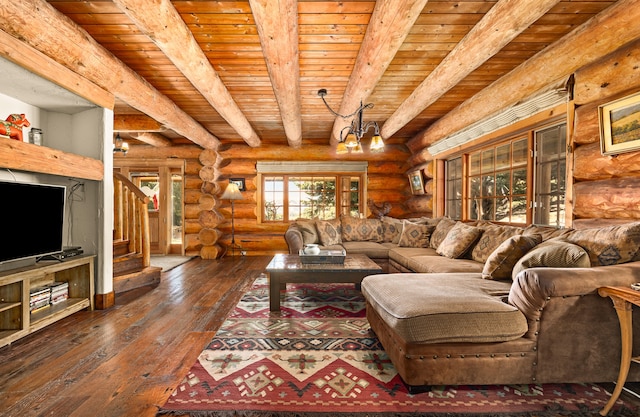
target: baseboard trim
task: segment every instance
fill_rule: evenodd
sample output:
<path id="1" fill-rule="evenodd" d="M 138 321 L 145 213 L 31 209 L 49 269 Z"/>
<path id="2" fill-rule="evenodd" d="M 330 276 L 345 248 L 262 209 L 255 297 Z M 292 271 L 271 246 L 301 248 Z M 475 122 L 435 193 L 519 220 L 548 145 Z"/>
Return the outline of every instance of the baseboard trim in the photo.
<path id="1" fill-rule="evenodd" d="M 103 310 L 111 308 L 115 305 L 115 292 L 111 292 L 106 294 L 95 294 L 95 308 L 99 310 Z"/>

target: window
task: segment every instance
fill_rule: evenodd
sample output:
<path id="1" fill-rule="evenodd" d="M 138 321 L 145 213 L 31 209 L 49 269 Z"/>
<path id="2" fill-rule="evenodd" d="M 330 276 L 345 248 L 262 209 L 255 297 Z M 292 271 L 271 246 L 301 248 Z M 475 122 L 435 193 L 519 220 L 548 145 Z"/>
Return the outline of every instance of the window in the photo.
<path id="1" fill-rule="evenodd" d="M 366 184 L 366 163 L 359 163 L 355 166 L 346 162 L 309 163 L 311 162 L 299 163 L 291 162 L 276 163 L 258 162 L 258 170 L 261 187 L 261 205 L 262 209 L 261 218 L 263 222 L 288 222 L 300 218 L 333 219 L 344 213 L 356 217 L 365 212 L 363 204 L 365 192 L 363 184 Z M 346 168 L 353 172 L 340 172 L 337 170 Z"/>
<path id="2" fill-rule="evenodd" d="M 507 223 L 526 224 L 532 219 L 535 224 L 558 226 L 564 226 L 565 180 L 565 146 L 566 124 L 562 123 L 554 126 L 529 132 L 467 154 L 465 159 L 459 156 L 445 161 L 445 214 L 451 218 L 463 220 L 484 220 Z M 530 137 L 533 137 L 536 150 L 534 160 L 530 159 Z M 534 182 L 530 186 L 527 182 L 528 178 Z"/>
<path id="3" fill-rule="evenodd" d="M 446 188 L 445 215 L 453 219 L 459 220 L 462 219 L 463 172 L 462 167 L 462 158 L 460 157 L 447 161 L 445 166 L 446 172 Z"/>
<path id="4" fill-rule="evenodd" d="M 563 124 L 535 132 L 535 184 L 533 209 L 534 223 L 561 227 L 565 225 L 565 216 L 566 162 L 566 125 Z"/>
<path id="5" fill-rule="evenodd" d="M 469 191 L 468 202 L 469 213 L 467 218 L 471 220 L 485 220 L 510 223 L 526 223 L 527 161 L 527 137 L 514 140 L 501 145 L 470 154 L 469 163 L 468 187 Z"/>

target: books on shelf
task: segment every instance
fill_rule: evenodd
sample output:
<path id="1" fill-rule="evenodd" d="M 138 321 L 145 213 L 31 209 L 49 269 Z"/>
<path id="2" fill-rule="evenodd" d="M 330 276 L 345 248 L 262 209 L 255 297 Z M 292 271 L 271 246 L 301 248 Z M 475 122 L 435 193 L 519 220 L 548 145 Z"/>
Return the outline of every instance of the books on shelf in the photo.
<path id="1" fill-rule="evenodd" d="M 49 306 L 54 305 L 67 300 L 69 296 L 68 291 L 68 282 L 54 282 L 44 286 L 32 288 L 30 291 L 30 312 L 33 313 Z"/>
<path id="2" fill-rule="evenodd" d="M 68 282 L 55 282 L 49 285 L 51 293 L 50 296 L 52 306 L 53 305 L 57 304 L 64 301 L 68 299 L 68 289 L 69 287 Z"/>
<path id="3" fill-rule="evenodd" d="M 42 308 L 49 306 L 50 302 L 50 289 L 45 286 L 41 287 L 37 287 L 30 290 L 30 311 L 33 312 Z"/>

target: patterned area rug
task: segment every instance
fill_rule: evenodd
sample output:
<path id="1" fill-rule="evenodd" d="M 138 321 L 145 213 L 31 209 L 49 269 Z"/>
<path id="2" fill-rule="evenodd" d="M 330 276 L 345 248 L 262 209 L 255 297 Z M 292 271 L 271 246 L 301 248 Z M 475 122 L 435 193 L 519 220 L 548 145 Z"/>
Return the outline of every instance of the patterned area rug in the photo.
<path id="1" fill-rule="evenodd" d="M 363 416 L 594 416 L 606 403 L 610 394 L 595 384 L 573 384 L 482 386 L 435 386 L 428 392 L 413 395 L 409 393 L 366 321 L 364 301 L 360 293 L 349 284 L 289 284 L 280 313 L 269 312 L 268 282 L 261 276 L 236 307 L 158 414 L 225 417 L 236 416 Z M 633 416 L 640 414 L 619 401 L 610 415 Z"/>

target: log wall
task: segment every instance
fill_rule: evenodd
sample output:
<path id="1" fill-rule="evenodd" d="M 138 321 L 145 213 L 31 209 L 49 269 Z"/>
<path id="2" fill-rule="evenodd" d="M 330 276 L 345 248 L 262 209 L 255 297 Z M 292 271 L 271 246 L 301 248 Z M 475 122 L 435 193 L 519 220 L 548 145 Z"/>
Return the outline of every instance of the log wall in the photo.
<path id="1" fill-rule="evenodd" d="M 265 255 L 288 252 L 284 236 L 288 224 L 278 223 L 258 223 L 257 189 L 258 191 L 256 164 L 259 161 L 335 161 L 331 146 L 305 145 L 298 147 L 263 145 L 255 149 L 245 145 L 223 145 L 218 148 L 219 158 L 216 159 L 213 172 L 220 195 L 231 178 L 245 178 L 246 190 L 242 193 L 245 199 L 234 202 L 235 224 L 235 241 L 247 251 L 247 255 Z M 368 160 L 368 197 L 376 203 L 389 202 L 393 205 L 389 216 L 406 217 L 410 210 L 406 204 L 411 194 L 407 178 L 404 173 L 409 152 L 404 146 L 387 145 L 385 152 L 378 154 L 364 154 L 357 156 L 350 156 L 349 160 Z M 222 232 L 219 242 L 223 246 L 229 245 L 231 240 L 231 206 L 229 201 L 218 201 L 216 207 L 225 220 L 217 226 Z"/>
<path id="2" fill-rule="evenodd" d="M 624 153 L 612 156 L 603 156 L 600 150 L 599 106 L 640 91 L 640 41 L 634 41 L 598 61 L 575 72 L 575 82 L 573 106 L 568 106 L 575 111 L 566 118 L 573 124 L 570 134 L 570 143 L 572 151 L 570 160 L 572 164 L 567 171 L 573 175 L 569 180 L 568 193 L 566 201 L 568 213 L 573 214 L 567 225 L 578 228 L 591 226 L 595 224 L 616 224 L 616 222 L 640 219 L 640 210 L 637 205 L 640 200 L 640 151 Z M 421 170 L 425 179 L 425 195 L 411 197 L 406 204 L 410 210 L 429 210 L 434 206 L 437 194 L 434 168 L 432 166 L 433 161 L 428 162 L 408 168 L 407 173 Z M 426 149 L 416 149 L 413 155 L 426 153 Z"/>
<path id="3" fill-rule="evenodd" d="M 573 193 L 570 197 L 573 207 L 573 227 L 585 227 L 594 223 L 594 219 L 621 220 L 631 220 L 640 219 L 640 152 L 631 152 L 608 156 L 602 155 L 600 148 L 600 135 L 598 106 L 640 91 L 640 41 L 636 41 L 594 63 L 575 72 L 575 88 L 574 92 L 575 112 L 573 133 L 571 140 L 573 151 Z"/>

